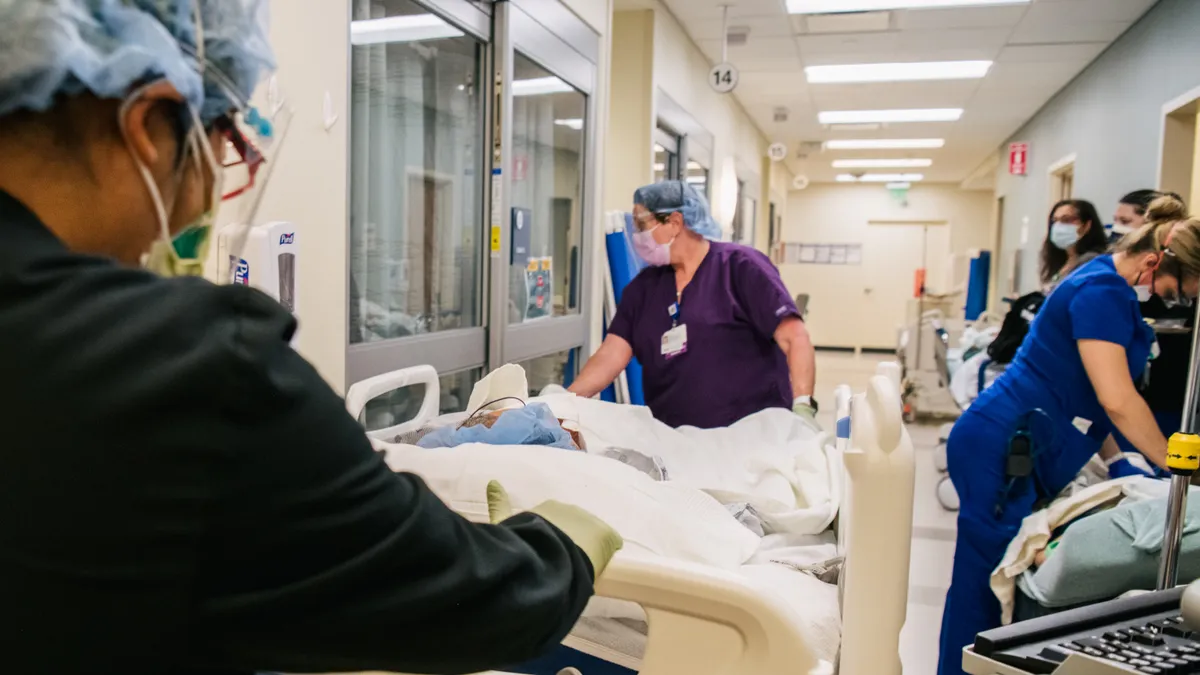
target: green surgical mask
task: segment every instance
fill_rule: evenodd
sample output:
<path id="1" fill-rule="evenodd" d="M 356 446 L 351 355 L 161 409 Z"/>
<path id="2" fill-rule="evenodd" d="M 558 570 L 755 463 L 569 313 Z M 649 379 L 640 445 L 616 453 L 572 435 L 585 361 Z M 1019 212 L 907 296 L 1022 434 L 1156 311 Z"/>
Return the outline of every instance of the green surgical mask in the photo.
<path id="1" fill-rule="evenodd" d="M 213 228 L 211 224 L 212 211 L 203 215 L 196 225 L 191 226 L 169 243 L 161 239 L 155 241 L 144 264 L 145 268 L 163 277 L 203 276 L 205 261 L 207 257 Z"/>

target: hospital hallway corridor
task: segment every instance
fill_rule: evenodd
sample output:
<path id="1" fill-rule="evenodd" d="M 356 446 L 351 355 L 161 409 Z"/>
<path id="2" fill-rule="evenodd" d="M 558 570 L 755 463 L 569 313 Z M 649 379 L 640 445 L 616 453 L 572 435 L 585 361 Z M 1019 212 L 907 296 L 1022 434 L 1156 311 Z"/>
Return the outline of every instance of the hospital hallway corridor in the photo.
<path id="1" fill-rule="evenodd" d="M 934 675 L 937 669 L 938 639 L 945 594 L 949 586 L 956 530 L 955 514 L 945 511 L 936 500 L 935 488 L 939 475 L 934 466 L 932 455 L 938 440 L 938 424 L 916 424 L 907 426 L 914 445 L 916 469 L 912 541 L 907 619 L 901 638 L 901 656 L 905 675 Z M 854 355 L 849 353 L 818 351 L 816 397 L 823 406 L 818 419 L 824 429 L 833 429 L 833 391 L 841 384 L 849 384 L 856 393 L 864 390 L 878 363 L 895 359 L 890 355 Z"/>

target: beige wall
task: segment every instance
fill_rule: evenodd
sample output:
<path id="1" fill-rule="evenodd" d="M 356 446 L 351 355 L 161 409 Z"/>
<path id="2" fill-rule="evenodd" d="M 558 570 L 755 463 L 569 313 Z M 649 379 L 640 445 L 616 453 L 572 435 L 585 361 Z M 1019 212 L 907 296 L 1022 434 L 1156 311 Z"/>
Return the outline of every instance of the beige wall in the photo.
<path id="1" fill-rule="evenodd" d="M 344 391 L 348 328 L 347 250 L 348 176 L 349 7 L 346 1 L 324 0 L 307 4 L 304 11 L 297 11 L 293 0 L 273 0 L 271 35 L 279 66 L 278 81 L 294 111 L 294 117 L 258 216 L 258 222 L 284 220 L 296 224 L 302 256 L 298 271 L 299 351 L 310 360 L 337 391 Z M 329 94 L 338 121 L 329 133 L 324 130 L 322 101 Z"/>
<path id="2" fill-rule="evenodd" d="M 612 26 L 612 50 L 609 109 L 603 203 L 606 211 L 628 211 L 631 207 L 630 201 L 634 191 L 652 180 L 653 151 L 651 139 L 655 125 L 654 100 L 654 33 L 655 13 L 651 10 L 614 12 Z"/>
<path id="3" fill-rule="evenodd" d="M 736 182 L 739 178 L 757 181 L 761 185 L 770 181 L 763 173 L 763 158 L 769 143 L 733 96 L 718 94 L 709 87 L 707 80 L 712 64 L 693 42 L 674 16 L 660 8 L 656 12 L 654 31 L 654 80 L 656 86 L 695 118 L 697 122 L 713 136 L 713 154 L 710 175 L 713 214 L 723 227 L 730 231 L 736 196 Z M 759 225 L 766 219 L 761 214 L 762 196 L 755 194 L 760 207 Z M 743 167 L 754 175 L 738 175 L 737 166 Z"/>
<path id="4" fill-rule="evenodd" d="M 914 269 L 920 266 L 922 242 L 918 223 L 937 223 L 928 236 L 926 262 L 929 272 L 929 284 L 935 291 L 943 279 L 950 254 L 989 246 L 992 217 L 992 196 L 990 192 L 965 191 L 951 185 L 916 185 L 909 193 L 904 207 L 883 186 L 864 185 L 816 184 L 803 191 L 790 191 L 782 238 L 785 242 L 823 244 L 864 244 L 863 265 L 829 265 L 795 264 L 780 266 L 784 280 L 792 294 L 809 293 L 810 329 L 815 343 L 821 346 L 866 347 L 891 347 L 896 323 L 902 322 L 907 298 L 912 295 Z"/>

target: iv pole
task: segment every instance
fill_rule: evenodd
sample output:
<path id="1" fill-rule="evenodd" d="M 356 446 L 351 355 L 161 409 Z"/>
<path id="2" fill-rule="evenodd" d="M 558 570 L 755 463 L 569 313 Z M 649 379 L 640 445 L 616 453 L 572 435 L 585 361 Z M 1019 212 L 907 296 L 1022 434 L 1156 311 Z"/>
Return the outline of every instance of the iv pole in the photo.
<path id="1" fill-rule="evenodd" d="M 1168 444 L 1167 464 L 1172 475 L 1157 588 L 1163 590 L 1175 587 L 1178 581 L 1178 559 L 1187 507 L 1188 490 L 1192 475 L 1200 468 L 1200 438 L 1198 434 L 1196 409 L 1200 396 L 1200 306 L 1197 302 L 1197 319 L 1193 326 L 1193 337 L 1188 377 L 1188 383 L 1182 415 L 1181 431 L 1172 435 Z"/>

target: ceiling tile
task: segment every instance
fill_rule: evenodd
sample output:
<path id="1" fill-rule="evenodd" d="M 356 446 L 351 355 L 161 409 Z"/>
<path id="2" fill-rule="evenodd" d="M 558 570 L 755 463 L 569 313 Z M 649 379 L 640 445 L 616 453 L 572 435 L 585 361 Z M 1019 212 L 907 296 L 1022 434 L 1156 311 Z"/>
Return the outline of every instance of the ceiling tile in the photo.
<path id="1" fill-rule="evenodd" d="M 1017 45 L 1004 47 L 996 61 L 1001 64 L 1008 63 L 1031 63 L 1076 62 L 1089 63 L 1105 50 L 1108 45 L 1097 43 L 1080 44 Z"/>
<path id="2" fill-rule="evenodd" d="M 939 82 L 830 85 L 810 85 L 809 90 L 816 107 L 821 110 L 846 110 L 912 108 L 941 108 L 966 107 L 978 87 L 979 81 L 947 81 Z"/>
<path id="3" fill-rule="evenodd" d="M 731 32 L 739 28 L 748 29 L 748 39 L 752 41 L 758 38 L 767 37 L 785 37 L 790 39 L 793 33 L 790 25 L 785 21 L 780 21 L 778 17 L 756 17 L 754 18 L 730 19 L 729 26 Z M 721 40 L 722 21 L 718 19 L 681 19 L 689 35 L 695 40 Z"/>
<path id="4" fill-rule="evenodd" d="M 1016 26 L 1027 10 L 1028 6 L 1015 5 L 1007 6 L 903 11 L 897 13 L 897 23 L 900 28 L 906 30 L 948 30 L 972 28 L 1010 28 Z"/>
<path id="5" fill-rule="evenodd" d="M 1075 22 L 1065 33 L 1061 25 L 1050 23 L 1039 23 L 1023 22 L 1014 32 L 1008 43 L 1013 44 L 1098 43 L 1107 44 L 1114 40 L 1128 29 L 1132 22 Z"/>
<path id="6" fill-rule="evenodd" d="M 1032 24 L 1057 25 L 1067 30 L 1076 23 L 1097 22 L 1134 22 L 1154 4 L 1157 0 L 1039 0 L 1030 5 L 1021 24 Z"/>

